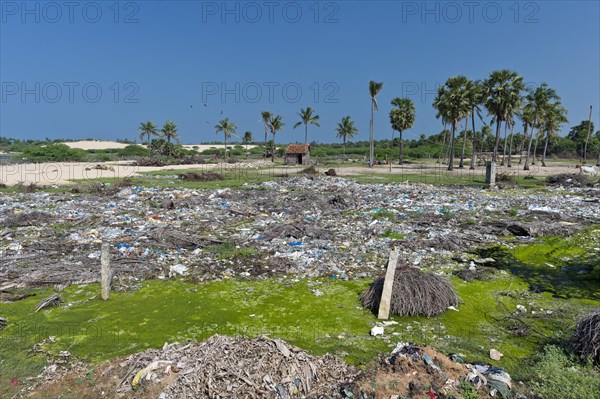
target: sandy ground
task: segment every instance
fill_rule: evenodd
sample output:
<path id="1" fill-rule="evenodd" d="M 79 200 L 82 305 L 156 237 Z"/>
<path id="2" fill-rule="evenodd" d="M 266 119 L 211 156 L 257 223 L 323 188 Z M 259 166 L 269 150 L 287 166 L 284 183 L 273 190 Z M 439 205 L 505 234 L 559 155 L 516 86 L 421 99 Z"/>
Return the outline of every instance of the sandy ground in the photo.
<path id="1" fill-rule="evenodd" d="M 69 142 L 62 143 L 72 148 L 87 150 L 97 150 L 116 149 L 120 149 L 125 147 L 129 144 L 120 143 L 113 141 L 89 140 L 81 140 L 83 141 Z M 222 148 L 222 145 L 216 144 L 186 144 L 182 146 L 188 150 L 195 149 L 200 152 L 207 149 L 216 148 Z M 249 149 L 255 147 L 255 145 L 249 145 L 248 147 Z M 232 146 L 236 145 L 241 143 L 233 143 Z M 144 144 L 138 144 L 144 147 Z"/>
<path id="2" fill-rule="evenodd" d="M 189 169 L 214 170 L 221 172 L 225 169 L 268 174 L 279 176 L 285 173 L 292 174 L 300 171 L 303 167 L 285 167 L 276 165 L 271 168 L 263 168 L 270 163 L 263 161 L 253 163 L 227 164 L 172 165 L 161 167 L 150 167 L 128 166 L 127 162 L 87 163 L 36 163 L 5 165 L 0 165 L 0 182 L 10 186 L 22 182 L 26 184 L 33 183 L 46 186 L 71 184 L 73 180 L 103 178 L 123 178 L 139 176 L 139 173 L 163 170 Z M 474 171 L 467 168 L 461 169 L 457 168 L 452 172 L 446 171 L 446 167 L 431 163 L 399 166 L 393 164 L 391 171 L 389 165 L 379 165 L 370 169 L 365 165 L 349 166 L 336 169 L 337 174 L 341 176 L 399 174 L 438 174 L 442 177 L 451 174 L 472 176 L 479 179 L 486 174 L 483 167 L 479 167 Z M 546 176 L 564 173 L 580 173 L 574 164 L 564 163 L 551 163 L 546 167 L 542 167 L 538 164 L 531 166 L 530 171 L 523 171 L 522 166 L 516 165 L 511 168 L 498 167 L 498 172 L 503 172 L 518 176 Z M 105 165 L 111 168 L 107 170 L 95 169 L 96 165 Z M 319 171 L 324 172 L 328 167 L 318 167 Z M 259 171 L 258 166 L 262 167 Z"/>

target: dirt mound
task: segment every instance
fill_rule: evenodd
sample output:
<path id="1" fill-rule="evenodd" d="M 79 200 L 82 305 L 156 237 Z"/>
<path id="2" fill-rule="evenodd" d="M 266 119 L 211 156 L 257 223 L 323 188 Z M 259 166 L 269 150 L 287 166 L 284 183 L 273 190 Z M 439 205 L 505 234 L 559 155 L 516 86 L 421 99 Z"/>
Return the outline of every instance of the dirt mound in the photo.
<path id="1" fill-rule="evenodd" d="M 20 212 L 8 211 L 4 216 L 2 223 L 2 227 L 16 227 L 37 226 L 47 224 L 53 221 L 55 218 L 52 214 L 44 212 L 37 211 L 29 212 Z"/>
<path id="2" fill-rule="evenodd" d="M 179 175 L 182 180 L 187 181 L 211 181 L 224 180 L 224 176 L 221 174 L 208 171 L 210 172 L 204 172 L 200 173 L 194 172 L 190 172 L 184 173 Z"/>
<path id="3" fill-rule="evenodd" d="M 318 172 L 314 165 L 312 165 L 298 172 L 298 174 L 318 174 Z"/>
<path id="4" fill-rule="evenodd" d="M 558 174 L 560 175 L 551 176 L 547 177 L 546 182 L 550 185 L 562 186 L 569 187 L 585 187 L 591 183 L 587 176 L 580 174 Z"/>
<path id="5" fill-rule="evenodd" d="M 330 176 L 337 176 L 336 170 L 332 168 L 330 168 L 330 169 L 325 172 L 324 171 L 325 175 Z"/>

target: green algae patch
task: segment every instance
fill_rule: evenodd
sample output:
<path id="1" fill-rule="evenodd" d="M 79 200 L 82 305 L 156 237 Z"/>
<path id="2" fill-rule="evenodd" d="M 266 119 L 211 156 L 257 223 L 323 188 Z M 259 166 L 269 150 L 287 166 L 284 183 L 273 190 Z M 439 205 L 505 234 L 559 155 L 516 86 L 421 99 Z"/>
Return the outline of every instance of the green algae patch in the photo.
<path id="1" fill-rule="evenodd" d="M 597 271 L 600 267 L 600 229 L 590 229 L 570 237 L 543 237 L 530 244 L 524 245 L 518 245 L 511 248 L 503 246 L 495 246 L 476 250 L 477 254 L 483 257 L 491 257 L 496 261 L 492 266 L 502 270 L 506 270 L 519 277 L 529 284 L 529 290 L 536 292 L 548 292 L 554 296 L 566 299 L 573 298 L 600 300 L 600 280 L 597 275 Z"/>

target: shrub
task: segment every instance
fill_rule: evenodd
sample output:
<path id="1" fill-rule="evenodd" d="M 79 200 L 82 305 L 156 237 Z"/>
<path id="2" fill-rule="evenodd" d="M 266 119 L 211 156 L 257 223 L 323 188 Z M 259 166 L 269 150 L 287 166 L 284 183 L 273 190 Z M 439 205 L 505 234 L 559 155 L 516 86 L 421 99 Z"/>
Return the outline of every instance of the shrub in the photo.
<path id="1" fill-rule="evenodd" d="M 118 151 L 119 156 L 126 157 L 143 157 L 147 156 L 148 152 L 147 149 L 139 145 L 128 145 Z"/>
<path id="2" fill-rule="evenodd" d="M 37 162 L 49 161 L 62 162 L 69 162 L 67 161 L 79 162 L 84 161 L 87 155 L 85 151 L 80 149 L 73 149 L 64 144 L 47 144 L 49 145 L 37 146 L 32 146 L 26 147 L 23 151 L 23 155 L 28 161 Z"/>
<path id="3" fill-rule="evenodd" d="M 532 368 L 532 377 L 530 385 L 534 393 L 545 399 L 569 399 L 596 398 L 600 389 L 600 373 L 590 364 L 581 364 L 577 362 L 575 358 L 571 357 L 558 347 L 554 346 L 547 346 L 541 354 L 535 359 L 536 361 Z"/>

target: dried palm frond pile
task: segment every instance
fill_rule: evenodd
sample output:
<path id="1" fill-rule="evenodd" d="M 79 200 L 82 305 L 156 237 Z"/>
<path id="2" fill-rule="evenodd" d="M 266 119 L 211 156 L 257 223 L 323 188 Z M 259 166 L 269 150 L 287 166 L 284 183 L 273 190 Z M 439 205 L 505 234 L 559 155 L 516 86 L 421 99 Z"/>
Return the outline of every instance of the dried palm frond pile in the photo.
<path id="1" fill-rule="evenodd" d="M 575 332 L 572 337 L 572 344 L 573 348 L 577 354 L 583 357 L 591 357 L 598 364 L 600 364 L 600 311 L 585 315 L 577 324 Z"/>
<path id="2" fill-rule="evenodd" d="M 340 359 L 331 355 L 315 357 L 278 339 L 270 339 L 263 336 L 251 339 L 216 335 L 201 343 L 183 345 L 177 344 L 165 345 L 162 350 L 148 350 L 131 356 L 124 366 L 130 368 L 128 374 L 117 391 L 125 393 L 153 381 L 157 383 L 169 373 L 175 373 L 174 378 L 159 397 L 164 398 L 286 398 L 322 397 L 329 398 L 337 397 L 342 384 L 352 381 L 359 375 L 359 370 L 346 364 Z"/>
<path id="3" fill-rule="evenodd" d="M 459 298 L 448 281 L 442 277 L 422 272 L 414 267 L 397 267 L 394 278 L 390 308 L 390 313 L 403 316 L 421 315 L 432 316 L 442 313 L 450 306 L 458 306 Z M 378 312 L 385 279 L 381 278 L 374 281 L 368 289 L 363 292 L 360 298 L 362 305 L 373 312 Z"/>

